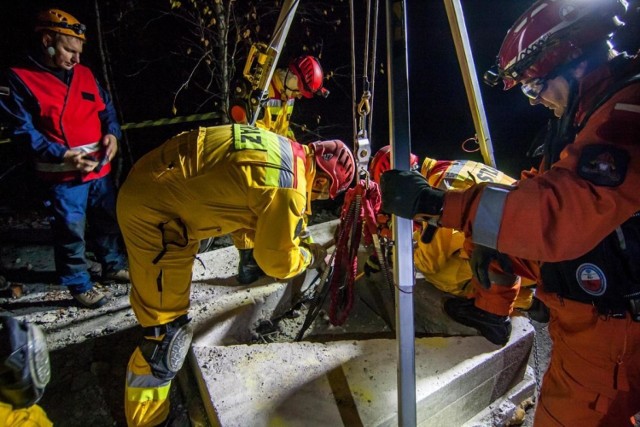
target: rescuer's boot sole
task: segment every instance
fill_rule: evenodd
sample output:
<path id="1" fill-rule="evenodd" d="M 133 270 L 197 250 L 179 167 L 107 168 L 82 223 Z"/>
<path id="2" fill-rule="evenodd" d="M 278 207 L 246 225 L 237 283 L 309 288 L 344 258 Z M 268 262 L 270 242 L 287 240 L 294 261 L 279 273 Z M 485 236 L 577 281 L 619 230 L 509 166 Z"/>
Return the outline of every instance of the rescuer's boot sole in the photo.
<path id="1" fill-rule="evenodd" d="M 444 303 L 444 310 L 453 320 L 464 325 L 477 329 L 481 335 L 494 344 L 503 346 L 508 342 L 511 332 L 511 322 L 509 316 L 501 316 L 490 313 L 475 307 L 473 299 L 451 298 Z"/>

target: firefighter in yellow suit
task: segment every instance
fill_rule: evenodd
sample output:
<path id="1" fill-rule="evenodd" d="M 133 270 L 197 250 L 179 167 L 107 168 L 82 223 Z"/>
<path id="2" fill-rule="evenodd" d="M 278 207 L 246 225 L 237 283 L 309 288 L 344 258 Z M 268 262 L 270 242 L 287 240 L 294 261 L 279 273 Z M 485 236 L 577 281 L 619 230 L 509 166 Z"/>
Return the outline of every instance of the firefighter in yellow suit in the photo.
<path id="1" fill-rule="evenodd" d="M 264 107 L 262 118 L 256 122 L 256 126 L 286 137 L 296 141 L 294 133 L 290 127 L 290 121 L 296 99 L 302 98 L 311 99 L 314 95 L 328 97 L 329 91 L 323 87 L 324 75 L 322 68 L 318 59 L 309 55 L 304 55 L 296 58 L 290 62 L 286 68 L 279 68 L 275 70 L 268 89 L 268 99 Z M 257 280 L 263 273 L 256 264 L 253 254 L 254 240 L 252 230 L 239 230 L 231 234 L 235 247 L 239 249 L 238 282 L 242 284 L 250 284 Z M 247 120 L 246 114 L 242 113 L 236 115 L 237 110 L 232 108 L 231 118 L 234 122 L 246 124 Z M 310 210 L 307 215 L 311 214 Z"/>
<path id="2" fill-rule="evenodd" d="M 469 255 L 464 246 L 465 242 L 464 233 L 452 229 L 437 228 L 429 242 L 423 242 L 420 236 L 416 236 L 417 247 L 414 253 L 414 263 L 417 269 L 424 274 L 426 280 L 442 291 L 460 296 L 471 296 L 474 292 L 474 288 L 471 284 L 472 273 L 469 261 Z M 467 160 L 436 160 L 425 157 L 421 169 L 421 174 L 426 178 L 430 185 L 444 190 L 455 189 L 465 189 L 476 183 L 487 182 L 511 185 L 516 181 L 507 175 L 485 164 Z M 514 308 L 527 309 L 532 305 L 533 291 L 529 286 L 535 283 L 525 279 L 517 278 L 522 281 L 520 291 L 514 303 Z M 423 228 L 429 227 L 427 223 L 423 223 Z"/>
<path id="3" fill-rule="evenodd" d="M 356 172 L 352 153 L 340 140 L 320 141 L 303 145 L 269 131 L 246 125 L 236 124 L 199 129 L 180 134 L 144 156 L 135 164 L 120 190 L 117 205 L 118 218 L 128 253 L 132 288 L 130 298 L 135 315 L 144 329 L 144 338 L 131 356 L 127 371 L 125 405 L 126 416 L 130 426 L 154 426 L 166 419 L 169 411 L 168 395 L 171 381 L 182 365 L 191 340 L 188 314 L 192 267 L 201 239 L 229 234 L 240 229 L 253 230 L 255 241 L 255 261 L 267 275 L 281 279 L 291 278 L 320 262 L 323 257 L 320 245 L 299 246 L 298 234 L 302 228 L 304 214 L 313 198 L 332 198 L 349 187 Z"/>
<path id="4" fill-rule="evenodd" d="M 309 99 L 316 95 L 324 97 L 328 97 L 329 91 L 323 87 L 324 75 L 320 62 L 314 56 L 304 55 L 292 60 L 286 68 L 276 68 L 269 86 L 268 99 L 264 108 L 265 112 L 262 118 L 256 122 L 256 126 L 260 127 L 295 140 L 295 136 L 290 127 L 290 120 L 293 110 L 295 100 L 303 97 Z"/>

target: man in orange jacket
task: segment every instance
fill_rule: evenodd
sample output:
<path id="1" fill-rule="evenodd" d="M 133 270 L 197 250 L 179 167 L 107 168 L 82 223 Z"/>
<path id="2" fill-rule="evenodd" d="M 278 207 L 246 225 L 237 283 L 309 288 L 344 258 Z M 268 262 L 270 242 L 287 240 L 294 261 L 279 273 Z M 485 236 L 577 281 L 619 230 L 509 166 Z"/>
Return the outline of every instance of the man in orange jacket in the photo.
<path id="1" fill-rule="evenodd" d="M 472 266 L 479 283 L 487 284 L 493 271 L 507 271 L 539 281 L 538 297 L 551 309 L 549 331 L 554 344 L 550 365 L 544 377 L 534 423 L 543 426 L 624 426 L 640 408 L 640 184 L 640 58 L 614 52 L 608 38 L 618 27 L 627 2 L 603 0 L 585 2 L 538 0 L 516 21 L 504 39 L 495 69 L 485 75 L 486 82 L 504 81 L 506 90 L 519 84 L 532 105 L 541 104 L 552 110 L 558 119 L 545 143 L 541 170 L 512 186 L 479 184 L 462 191 L 443 191 L 432 188 L 419 174 L 394 170 L 382 175 L 383 210 L 408 218 L 419 216 L 435 217 L 441 226 L 462 230 L 473 239 L 476 262 Z"/>

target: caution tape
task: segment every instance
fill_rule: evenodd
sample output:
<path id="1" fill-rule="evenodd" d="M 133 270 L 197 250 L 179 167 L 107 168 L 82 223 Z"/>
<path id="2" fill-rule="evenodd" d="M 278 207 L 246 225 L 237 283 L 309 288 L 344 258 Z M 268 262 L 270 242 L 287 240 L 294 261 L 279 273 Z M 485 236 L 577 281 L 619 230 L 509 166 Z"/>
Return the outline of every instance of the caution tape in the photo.
<path id="1" fill-rule="evenodd" d="M 143 121 L 138 123 L 127 123 L 122 125 L 120 129 L 124 130 L 137 129 L 141 128 L 163 126 L 181 123 L 202 121 L 221 118 L 221 112 L 211 112 L 207 113 L 197 114 L 177 117 Z M 5 139 L 0 139 L 0 144 L 8 143 L 12 141 L 9 137 Z"/>
<path id="2" fill-rule="evenodd" d="M 120 127 L 124 130 L 168 125 L 188 122 L 203 121 L 213 119 L 219 119 L 222 115 L 218 112 L 211 112 L 209 113 L 197 114 L 186 116 L 145 121 L 137 123 L 130 123 L 124 124 Z"/>

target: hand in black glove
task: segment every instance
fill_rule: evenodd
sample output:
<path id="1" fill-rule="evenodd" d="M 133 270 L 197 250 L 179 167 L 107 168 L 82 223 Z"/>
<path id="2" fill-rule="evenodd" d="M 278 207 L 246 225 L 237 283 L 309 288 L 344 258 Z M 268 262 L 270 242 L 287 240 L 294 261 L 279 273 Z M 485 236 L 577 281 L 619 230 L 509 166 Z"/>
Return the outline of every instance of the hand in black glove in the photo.
<path id="1" fill-rule="evenodd" d="M 470 265 L 473 275 L 485 289 L 489 289 L 492 283 L 490 276 L 489 267 L 492 262 L 496 260 L 504 272 L 509 275 L 513 275 L 513 267 L 511 262 L 507 255 L 501 253 L 496 250 L 480 245 L 476 245 L 473 250 L 470 259 Z M 516 276 L 505 278 L 504 286 L 512 284 Z M 491 273 L 491 277 L 498 276 L 498 273 Z M 502 284 L 498 280 L 496 284 Z"/>
<path id="2" fill-rule="evenodd" d="M 404 218 L 413 219 L 418 215 L 433 216 L 439 216 L 443 205 L 444 191 L 431 187 L 420 173 L 413 171 L 390 170 L 382 174 L 381 179 L 382 204 L 381 209 L 385 212 L 394 214 Z"/>

